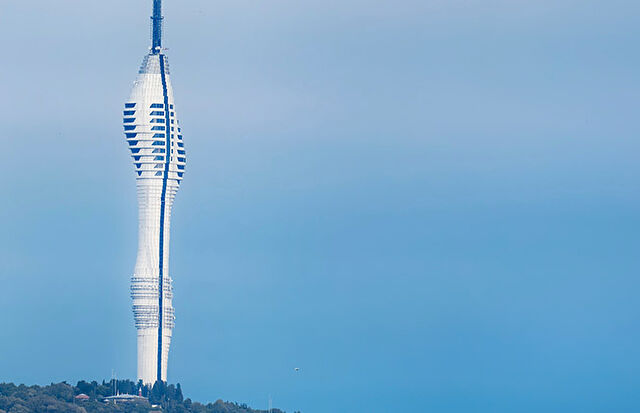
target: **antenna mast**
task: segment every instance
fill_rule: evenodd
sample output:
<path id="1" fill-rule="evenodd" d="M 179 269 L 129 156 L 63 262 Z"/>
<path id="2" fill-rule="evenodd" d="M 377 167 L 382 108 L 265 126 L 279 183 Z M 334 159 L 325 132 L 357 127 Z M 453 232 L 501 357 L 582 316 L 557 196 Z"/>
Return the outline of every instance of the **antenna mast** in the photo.
<path id="1" fill-rule="evenodd" d="M 162 0 L 153 0 L 153 14 L 151 18 L 152 20 L 152 54 L 159 54 L 162 47 L 162 23 L 163 19 L 162 14 Z"/>

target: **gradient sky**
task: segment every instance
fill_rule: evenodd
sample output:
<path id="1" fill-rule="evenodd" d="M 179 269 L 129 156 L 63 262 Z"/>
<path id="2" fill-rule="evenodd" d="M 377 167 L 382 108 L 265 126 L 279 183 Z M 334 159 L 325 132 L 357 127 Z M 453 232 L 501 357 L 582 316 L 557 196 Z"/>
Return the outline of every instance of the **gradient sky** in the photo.
<path id="1" fill-rule="evenodd" d="M 165 25 L 177 105 L 188 153 L 187 173 L 174 207 L 171 247 L 177 321 L 169 364 L 170 381 L 182 383 L 186 395 L 200 401 L 231 400 L 266 409 L 268 397 L 290 413 L 429 412 L 640 412 L 639 206 L 640 2 L 613 0 L 418 0 L 338 1 L 166 0 Z M 148 45 L 150 0 L 0 1 L 0 97 L 2 194 L 0 245 L 0 381 L 46 384 L 53 381 L 110 378 L 112 369 L 121 377 L 135 377 L 136 353 L 129 284 L 137 249 L 137 210 L 133 166 L 122 134 L 121 111 Z"/>

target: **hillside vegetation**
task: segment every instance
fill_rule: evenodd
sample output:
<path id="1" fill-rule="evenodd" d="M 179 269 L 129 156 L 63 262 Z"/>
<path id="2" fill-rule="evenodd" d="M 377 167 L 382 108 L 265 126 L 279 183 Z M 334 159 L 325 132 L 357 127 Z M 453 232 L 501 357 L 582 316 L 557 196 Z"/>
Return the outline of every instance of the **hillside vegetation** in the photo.
<path id="1" fill-rule="evenodd" d="M 269 413 L 263 410 L 254 410 L 243 404 L 224 402 L 220 399 L 214 403 L 202 404 L 183 397 L 181 385 L 168 385 L 158 381 L 152 388 L 127 380 L 112 381 L 103 383 L 81 381 L 75 386 L 70 385 L 65 382 L 43 386 L 36 386 L 16 385 L 12 383 L 0 383 L 0 413 L 103 413 L 118 412 L 145 413 L 152 412 L 185 413 Z M 113 395 L 116 390 L 121 394 L 141 394 L 149 399 L 135 402 L 113 404 L 104 402 L 104 398 Z M 82 394 L 87 395 L 89 400 L 81 400 L 75 397 Z M 286 413 L 278 409 L 273 409 L 271 413 Z"/>

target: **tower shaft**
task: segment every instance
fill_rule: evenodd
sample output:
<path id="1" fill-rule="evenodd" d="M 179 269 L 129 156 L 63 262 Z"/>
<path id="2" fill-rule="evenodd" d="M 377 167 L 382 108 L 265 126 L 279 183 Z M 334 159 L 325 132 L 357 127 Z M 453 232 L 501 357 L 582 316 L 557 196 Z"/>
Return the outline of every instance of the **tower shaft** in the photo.
<path id="1" fill-rule="evenodd" d="M 153 47 L 143 61 L 129 98 L 124 107 L 124 129 L 136 172 L 139 214 L 138 233 L 138 252 L 131 287 L 135 323 L 138 333 L 138 378 L 146 384 L 167 380 L 167 365 L 174 324 L 174 319 L 172 279 L 169 270 L 170 223 L 173 201 L 183 178 L 186 161 L 186 157 L 182 134 L 176 114 L 167 56 L 162 52 L 162 21 L 161 0 L 153 0 Z"/>

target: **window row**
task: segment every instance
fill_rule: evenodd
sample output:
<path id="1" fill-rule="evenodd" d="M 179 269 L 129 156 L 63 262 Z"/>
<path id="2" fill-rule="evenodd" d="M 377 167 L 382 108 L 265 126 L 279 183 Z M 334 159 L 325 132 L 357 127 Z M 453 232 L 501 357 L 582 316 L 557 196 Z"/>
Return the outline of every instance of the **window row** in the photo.
<path id="1" fill-rule="evenodd" d="M 150 105 L 150 108 L 164 108 L 164 104 L 159 103 L 155 103 Z M 132 102 L 133 103 L 125 103 L 125 108 L 128 109 L 134 108 L 136 107 L 136 103 Z M 174 109 L 174 105 L 172 104 L 169 105 L 170 109 Z"/>
<path id="2" fill-rule="evenodd" d="M 163 172 L 161 171 L 156 171 L 154 175 L 154 176 L 158 177 L 162 177 L 163 176 Z M 142 173 L 145 172 L 154 172 L 152 171 L 143 171 L 139 170 L 137 171 L 136 171 L 138 176 L 142 176 Z M 183 178 L 184 173 L 179 172 L 177 173 L 178 177 L 179 178 Z M 181 181 L 182 180 L 178 180 L 178 185 Z"/>

